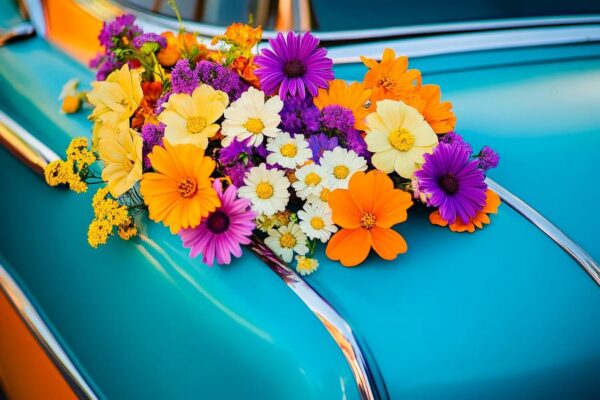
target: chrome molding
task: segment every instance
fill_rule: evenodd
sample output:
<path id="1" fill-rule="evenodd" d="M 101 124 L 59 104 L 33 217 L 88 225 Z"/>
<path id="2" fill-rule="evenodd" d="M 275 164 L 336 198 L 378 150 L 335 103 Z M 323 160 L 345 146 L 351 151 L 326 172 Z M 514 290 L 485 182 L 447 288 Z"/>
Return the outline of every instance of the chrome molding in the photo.
<path id="1" fill-rule="evenodd" d="M 79 398 L 94 400 L 98 398 L 94 392 L 80 374 L 66 353 L 27 297 L 17 284 L 0 263 L 0 288 L 6 295 L 15 308 L 17 312 L 49 356 L 63 376 Z"/>
<path id="2" fill-rule="evenodd" d="M 353 373 L 361 399 L 372 400 L 380 397 L 377 391 L 371 370 L 349 324 L 322 296 L 276 255 L 257 237 L 253 235 L 252 242 L 247 247 L 286 283 L 286 284 L 308 307 L 314 313 L 331 335 L 344 355 Z"/>
<path id="3" fill-rule="evenodd" d="M 496 192 L 504 202 L 523 216 L 543 232 L 573 258 L 595 282 L 600 287 L 600 265 L 584 250 L 557 227 L 526 203 L 508 190 L 491 179 L 487 177 L 486 182 L 489 188 Z"/>
<path id="4" fill-rule="evenodd" d="M 43 175 L 45 167 L 52 161 L 59 159 L 57 154 L 41 142 L 4 112 L 0 109 L 0 143 L 6 147 L 9 151 L 24 162 L 37 173 Z"/>

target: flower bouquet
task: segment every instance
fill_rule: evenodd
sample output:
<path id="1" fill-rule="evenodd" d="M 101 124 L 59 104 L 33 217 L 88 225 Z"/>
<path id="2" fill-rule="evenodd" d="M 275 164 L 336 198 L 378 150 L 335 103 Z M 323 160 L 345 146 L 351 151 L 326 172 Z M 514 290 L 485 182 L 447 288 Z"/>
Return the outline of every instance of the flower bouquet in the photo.
<path id="1" fill-rule="evenodd" d="M 498 155 L 487 146 L 475 155 L 469 145 L 454 130 L 456 120 L 451 103 L 442 100 L 439 86 L 422 83 L 421 72 L 408 68 L 408 60 L 386 48 L 380 61 L 361 57 L 367 71 L 362 82 L 349 83 L 335 78 L 332 61 L 312 33 L 280 33 L 259 50 L 262 30 L 245 24 L 234 24 L 207 44 L 199 43 L 196 35 L 187 32 L 155 34 L 142 32 L 130 14 L 105 24 L 98 38 L 106 50 L 90 63 L 98 72 L 86 99 L 94 107 L 89 118 L 93 123 L 91 142 L 83 137 L 74 138 L 66 152 L 66 159 L 51 163 L 46 170 L 46 180 L 51 186 L 66 185 L 76 192 L 83 192 L 93 183 L 107 183 L 95 192 L 92 203 L 95 216 L 89 227 L 88 242 L 95 249 L 116 232 L 124 240 L 134 237 L 143 214 L 179 235 L 191 258 L 201 255 L 204 264 L 229 264 L 255 236 L 287 263 L 294 262 L 299 274 L 314 273 L 319 263 L 312 257 L 319 242 L 326 247 L 325 255 L 347 267 L 361 264 L 372 250 L 387 261 L 407 251 L 407 242 L 393 227 L 406 220 L 412 204 L 431 208 L 430 222 L 457 232 L 472 232 L 490 222 L 489 213 L 496 213 L 501 200 L 485 183 L 486 171 L 498 165 Z M 63 96 L 70 112 L 82 93 Z"/>

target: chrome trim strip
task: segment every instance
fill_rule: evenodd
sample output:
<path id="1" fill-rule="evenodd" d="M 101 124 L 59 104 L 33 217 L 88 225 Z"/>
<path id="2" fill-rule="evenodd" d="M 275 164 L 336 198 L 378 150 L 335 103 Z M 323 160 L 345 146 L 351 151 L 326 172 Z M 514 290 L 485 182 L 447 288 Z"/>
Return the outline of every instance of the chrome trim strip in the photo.
<path id="1" fill-rule="evenodd" d="M 370 39 L 381 39 L 404 36 L 472 31 L 479 31 L 499 29 L 534 27 L 600 23 L 600 14 L 592 14 L 588 15 L 572 15 L 552 17 L 539 17 L 504 19 L 499 19 L 488 21 L 440 23 L 400 27 L 394 27 L 367 29 L 358 29 L 335 31 L 326 31 L 318 32 L 319 39 L 324 42 L 333 41 L 350 41 Z M 76 0 L 77 3 L 95 15 L 100 16 L 119 9 L 123 13 L 132 13 L 136 15 L 139 21 L 146 25 L 145 29 L 152 31 L 161 31 L 167 29 L 178 31 L 178 25 L 174 18 L 163 16 L 122 4 L 114 0 Z M 206 37 L 211 37 L 222 34 L 227 27 L 191 21 L 185 21 L 186 25 L 191 31 L 195 31 Z M 263 37 L 267 39 L 275 36 L 278 31 L 270 30 L 263 31 Z M 115 17 L 114 13 L 110 18 Z"/>
<path id="2" fill-rule="evenodd" d="M 252 236 L 252 242 L 247 247 L 287 284 L 287 285 L 308 307 L 314 313 L 331 335 L 343 353 L 353 373 L 361 400 L 372 400 L 380 397 L 370 368 L 364 355 L 355 337 L 352 329 L 346 321 L 321 295 L 275 254 L 258 237 Z"/>
<path id="3" fill-rule="evenodd" d="M 527 47 L 572 44 L 600 41 L 600 25 L 520 29 L 511 30 L 457 34 L 418 38 L 397 39 L 397 40 L 332 47 L 328 48 L 328 55 L 333 59 L 335 64 L 361 63 L 359 55 L 380 60 L 383 49 L 387 47 L 394 49 L 397 53 L 411 57 L 422 57 L 446 54 Z"/>
<path id="4" fill-rule="evenodd" d="M 45 167 L 51 162 L 60 159 L 58 155 L 35 137 L 0 109 L 0 143 L 6 147 L 10 152 L 23 161 L 37 173 L 43 176 Z"/>
<path id="5" fill-rule="evenodd" d="M 46 29 L 46 22 L 44 8 L 41 0 L 23 0 L 26 9 L 30 20 L 35 29 L 36 33 L 41 36 L 45 36 L 47 32 Z"/>
<path id="6" fill-rule="evenodd" d="M 27 297 L 3 266 L 4 265 L 0 264 L 0 288 L 6 295 L 15 308 L 17 312 L 41 345 L 79 398 L 95 400 L 98 398 L 93 391 L 80 374 L 66 353 Z"/>
<path id="7" fill-rule="evenodd" d="M 594 281 L 600 287 L 600 265 L 584 250 L 557 227 L 526 203 L 515 195 L 499 184 L 488 177 L 486 180 L 488 187 L 497 193 L 503 201 L 523 216 L 543 232 L 573 258 Z"/>

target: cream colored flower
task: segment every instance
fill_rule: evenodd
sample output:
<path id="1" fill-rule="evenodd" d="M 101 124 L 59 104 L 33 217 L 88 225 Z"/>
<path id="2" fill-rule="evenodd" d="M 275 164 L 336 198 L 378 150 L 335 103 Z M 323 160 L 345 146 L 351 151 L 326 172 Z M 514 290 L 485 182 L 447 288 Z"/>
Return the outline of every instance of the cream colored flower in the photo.
<path id="1" fill-rule="evenodd" d="M 141 86 L 141 74 L 144 70 L 130 70 L 126 63 L 121 69 L 112 72 L 105 81 L 97 81 L 92 83 L 92 89 L 87 96 L 89 102 L 95 107 L 89 119 L 93 121 L 99 121 L 106 125 L 115 127 L 124 121 L 128 121 L 138 107 L 143 97 L 143 92 Z"/>
<path id="2" fill-rule="evenodd" d="M 142 177 L 142 148 L 143 140 L 136 131 L 127 127 L 120 130 L 116 136 L 112 137 L 104 137 L 99 141 L 98 150 L 101 159 L 104 163 L 104 168 L 102 172 L 102 179 L 108 183 L 108 187 L 112 196 L 116 198 L 122 195 L 134 186 Z"/>
<path id="3" fill-rule="evenodd" d="M 338 147 L 331 151 L 325 151 L 319 162 L 324 168 L 326 175 L 326 179 L 325 186 L 333 190 L 340 188 L 345 190 L 348 186 L 348 182 L 354 173 L 360 171 L 365 171 L 367 168 L 367 164 L 364 158 L 359 156 L 352 150 L 348 150 Z"/>
<path id="4" fill-rule="evenodd" d="M 318 269 L 319 263 L 317 259 L 305 257 L 306 256 L 296 256 L 295 258 L 297 262 L 296 270 L 299 274 L 304 276 L 309 275 L 313 273 Z"/>
<path id="5" fill-rule="evenodd" d="M 247 144 L 251 146 L 259 146 L 263 141 L 264 137 L 274 137 L 281 131 L 278 127 L 281 120 L 279 113 L 283 107 L 283 103 L 277 94 L 265 102 L 265 93 L 256 89 L 251 86 L 248 91 L 244 92 L 238 100 L 232 103 L 230 107 L 225 111 L 225 120 L 222 125 L 222 133 L 225 137 L 222 141 L 222 146 L 226 148 L 235 138 L 240 142 L 248 138 L 251 138 Z"/>
<path id="6" fill-rule="evenodd" d="M 273 216 L 276 212 L 284 211 L 289 199 L 290 194 L 288 190 L 290 183 L 283 171 L 275 169 L 268 170 L 263 162 L 257 167 L 251 168 L 244 180 L 246 185 L 239 188 L 238 193 L 239 197 L 250 199 L 253 210 L 260 214 L 267 216 Z"/>
<path id="7" fill-rule="evenodd" d="M 303 135 L 299 134 L 296 135 L 292 138 L 288 132 L 282 132 L 274 138 L 268 138 L 266 149 L 271 153 L 267 157 L 266 162 L 272 165 L 277 164 L 281 166 L 281 167 L 293 169 L 298 165 L 302 165 L 312 157 L 312 152 L 308 145 L 308 144 Z"/>
<path id="8" fill-rule="evenodd" d="M 268 232 L 268 236 L 265 240 L 265 244 L 271 248 L 275 254 L 281 257 L 283 261 L 288 262 L 292 261 L 294 253 L 301 255 L 305 255 L 309 250 L 306 244 L 307 240 L 306 235 L 301 230 L 299 226 L 293 222 L 291 222 L 287 225 L 281 227 L 276 230 L 271 228 Z"/>
<path id="9" fill-rule="evenodd" d="M 297 179 L 292 185 L 295 190 L 297 195 L 302 199 L 306 199 L 310 196 L 320 194 L 324 185 L 326 177 L 325 171 L 323 167 L 315 164 L 308 164 L 296 170 L 295 175 Z"/>
<path id="10" fill-rule="evenodd" d="M 331 209 L 327 206 L 317 206 L 309 204 L 305 204 L 302 210 L 298 211 L 298 216 L 300 220 L 299 226 L 305 234 L 311 239 L 319 239 L 323 244 L 327 242 L 333 233 L 337 232 L 337 226 L 333 224 Z"/>
<path id="11" fill-rule="evenodd" d="M 220 128 L 216 122 L 222 115 L 229 101 L 226 93 L 214 89 L 208 85 L 202 84 L 190 95 L 181 93 L 171 95 L 167 103 L 163 105 L 164 109 L 157 119 L 166 125 L 164 138 L 172 144 L 193 144 L 205 149 L 208 145 L 208 139 L 214 136 Z"/>
<path id="12" fill-rule="evenodd" d="M 367 134 L 365 138 L 369 151 L 373 153 L 372 162 L 376 168 L 386 173 L 396 172 L 404 178 L 410 179 L 424 161 L 423 154 L 431 153 L 438 142 L 437 135 L 416 109 L 400 101 L 382 100 L 377 103 L 377 111 L 367 116 Z"/>

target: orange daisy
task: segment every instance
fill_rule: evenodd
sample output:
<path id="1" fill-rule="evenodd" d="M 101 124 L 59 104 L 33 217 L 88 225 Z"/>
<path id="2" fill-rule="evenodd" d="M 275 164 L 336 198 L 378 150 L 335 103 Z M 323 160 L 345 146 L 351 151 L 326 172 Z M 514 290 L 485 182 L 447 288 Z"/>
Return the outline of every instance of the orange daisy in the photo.
<path id="1" fill-rule="evenodd" d="M 488 214 L 496 214 L 498 208 L 501 203 L 500 197 L 496 193 L 489 189 L 486 191 L 486 203 L 483 209 L 474 216 L 469 222 L 465 224 L 458 218 L 454 223 L 449 226 L 450 230 L 454 232 L 462 232 L 467 231 L 471 233 L 475 231 L 475 227 L 482 229 L 484 224 L 490 224 L 490 219 Z M 448 226 L 448 222 L 443 219 L 438 211 L 435 211 L 430 214 L 429 219 L 432 224 L 442 226 Z"/>
<path id="2" fill-rule="evenodd" d="M 439 85 L 424 85 L 416 89 L 415 95 L 405 99 L 404 101 L 418 110 L 437 134 L 443 134 L 453 130 L 456 123 L 456 117 L 452 110 L 452 103 L 447 101 L 441 103 L 441 91 Z"/>
<path id="3" fill-rule="evenodd" d="M 314 104 L 321 110 L 325 107 L 331 105 L 339 105 L 352 111 L 355 121 L 354 127 L 358 130 L 364 131 L 366 127 L 364 122 L 365 118 L 371 111 L 365 106 L 372 92 L 370 89 L 366 89 L 362 83 L 355 82 L 349 85 L 343 80 L 337 79 L 330 82 L 328 89 L 319 89 L 318 96 L 314 98 Z"/>
<path id="4" fill-rule="evenodd" d="M 407 251 L 407 245 L 402 236 L 392 229 L 392 226 L 407 219 L 407 210 L 413 203 L 409 193 L 394 188 L 392 180 L 384 173 L 375 170 L 367 173 L 357 171 L 350 180 L 348 189 L 336 189 L 329 194 L 328 201 L 332 211 L 333 222 L 342 228 L 330 240 L 326 249 L 326 255 L 333 260 L 340 260 L 341 264 L 347 267 L 356 266 L 365 260 L 372 247 L 381 258 L 388 260 L 395 259 L 397 255 Z"/>
<path id="5" fill-rule="evenodd" d="M 408 59 L 406 56 L 396 57 L 395 52 L 387 47 L 384 51 L 381 62 L 361 56 L 361 60 L 369 69 L 365 75 L 364 80 L 364 84 L 366 88 L 372 88 L 379 99 L 389 98 L 394 100 L 398 100 L 397 96 L 407 96 L 412 94 L 417 86 L 421 86 L 421 74 L 419 70 L 414 69 L 408 70 Z"/>
<path id="6" fill-rule="evenodd" d="M 202 219 L 221 205 L 218 196 L 211 183 L 210 176 L 215 168 L 215 162 L 210 158 L 204 156 L 204 151 L 197 146 L 189 144 L 173 146 L 165 140 L 164 147 L 156 146 L 148 156 L 155 171 L 144 173 L 140 185 L 140 190 L 145 202 L 148 206 L 150 219 L 156 222 L 161 222 L 170 229 L 171 233 L 175 234 L 183 228 L 193 228 L 199 225 Z"/>

